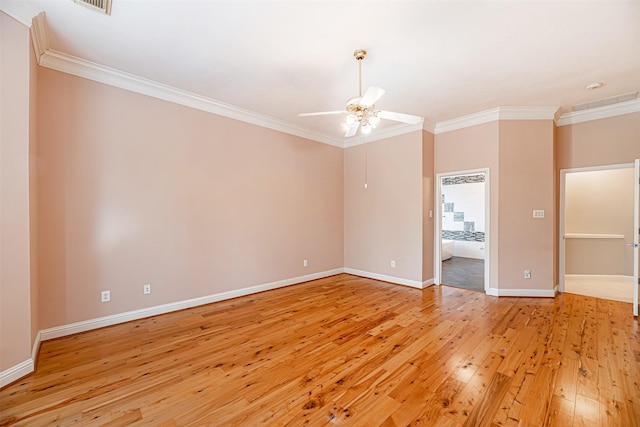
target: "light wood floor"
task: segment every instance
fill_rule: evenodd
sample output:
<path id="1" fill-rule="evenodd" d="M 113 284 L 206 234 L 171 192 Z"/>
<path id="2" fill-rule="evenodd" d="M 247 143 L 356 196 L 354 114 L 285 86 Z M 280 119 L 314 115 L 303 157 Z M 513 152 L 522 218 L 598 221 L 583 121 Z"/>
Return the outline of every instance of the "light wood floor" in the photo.
<path id="1" fill-rule="evenodd" d="M 640 346 L 638 322 L 632 318 L 630 304 L 567 294 L 554 298 L 495 298 L 476 292 L 443 286 L 419 290 L 343 274 L 320 280 L 44 342 L 35 373 L 0 391 L 0 425 L 72 425 L 235 426 L 279 425 L 444 426 L 640 425 Z"/>

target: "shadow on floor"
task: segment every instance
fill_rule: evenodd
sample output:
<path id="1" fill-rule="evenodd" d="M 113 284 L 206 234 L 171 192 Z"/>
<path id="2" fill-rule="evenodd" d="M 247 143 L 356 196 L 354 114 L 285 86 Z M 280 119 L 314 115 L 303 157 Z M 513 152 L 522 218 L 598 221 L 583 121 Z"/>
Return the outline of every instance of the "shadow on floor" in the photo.
<path id="1" fill-rule="evenodd" d="M 484 260 L 480 259 L 476 259 L 459 257 L 453 257 L 442 262 L 442 284 L 458 287 L 466 289 L 480 291 L 484 292 Z"/>

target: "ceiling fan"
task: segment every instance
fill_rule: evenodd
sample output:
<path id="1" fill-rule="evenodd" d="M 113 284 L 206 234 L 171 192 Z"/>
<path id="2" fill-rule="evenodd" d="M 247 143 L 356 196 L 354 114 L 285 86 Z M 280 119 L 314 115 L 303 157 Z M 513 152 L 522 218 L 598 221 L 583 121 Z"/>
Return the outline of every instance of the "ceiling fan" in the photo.
<path id="1" fill-rule="evenodd" d="M 363 49 L 359 49 L 354 52 L 354 57 L 358 61 L 359 69 L 359 96 L 348 100 L 345 110 L 335 111 L 304 113 L 298 114 L 299 117 L 308 116 L 330 115 L 348 113 L 345 122 L 345 137 L 350 137 L 355 135 L 359 126 L 363 134 L 367 134 L 377 127 L 381 118 L 409 124 L 418 124 L 423 120 L 421 117 L 400 113 L 378 110 L 375 109 L 375 104 L 382 96 L 386 91 L 377 87 L 370 87 L 362 96 L 362 60 L 366 57 L 367 51 Z"/>

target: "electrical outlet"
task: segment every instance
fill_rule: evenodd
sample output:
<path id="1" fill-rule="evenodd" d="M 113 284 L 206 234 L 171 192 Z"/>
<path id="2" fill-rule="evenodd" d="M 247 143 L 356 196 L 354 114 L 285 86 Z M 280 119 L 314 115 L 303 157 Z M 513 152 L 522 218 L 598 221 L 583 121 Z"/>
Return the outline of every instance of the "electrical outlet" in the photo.
<path id="1" fill-rule="evenodd" d="M 110 291 L 108 290 L 104 291 L 101 291 L 101 302 L 109 302 L 110 300 Z"/>
<path id="2" fill-rule="evenodd" d="M 396 267 L 396 263 L 395 260 L 392 260 L 391 263 L 391 268 L 395 268 Z"/>
<path id="3" fill-rule="evenodd" d="M 524 279 L 531 279 L 531 270 L 524 270 Z"/>
<path id="4" fill-rule="evenodd" d="M 305 260 L 303 260 L 303 267 L 307 267 L 308 266 L 308 262 L 305 258 Z"/>
<path id="5" fill-rule="evenodd" d="M 143 293 L 146 295 L 151 293 L 151 285 L 149 284 L 145 284 L 143 288 Z"/>

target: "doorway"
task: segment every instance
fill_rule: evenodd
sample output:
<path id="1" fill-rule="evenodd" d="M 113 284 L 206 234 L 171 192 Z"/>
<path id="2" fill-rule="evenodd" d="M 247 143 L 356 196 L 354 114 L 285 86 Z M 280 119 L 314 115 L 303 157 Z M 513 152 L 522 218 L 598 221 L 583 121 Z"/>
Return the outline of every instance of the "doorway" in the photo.
<path id="1" fill-rule="evenodd" d="M 489 169 L 481 169 L 437 174 L 437 194 L 438 206 L 436 218 L 436 236 L 435 249 L 436 283 L 478 291 L 486 293 L 489 281 Z"/>
<path id="2" fill-rule="evenodd" d="M 631 303 L 634 298 L 634 266 L 637 256 L 633 248 L 637 235 L 634 231 L 634 223 L 637 219 L 635 196 L 637 189 L 635 164 L 625 164 L 599 167 L 561 170 L 560 183 L 560 291 Z"/>

